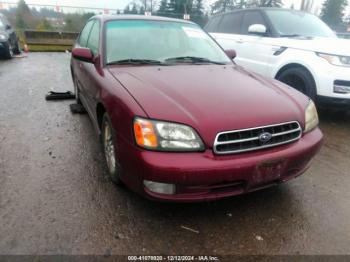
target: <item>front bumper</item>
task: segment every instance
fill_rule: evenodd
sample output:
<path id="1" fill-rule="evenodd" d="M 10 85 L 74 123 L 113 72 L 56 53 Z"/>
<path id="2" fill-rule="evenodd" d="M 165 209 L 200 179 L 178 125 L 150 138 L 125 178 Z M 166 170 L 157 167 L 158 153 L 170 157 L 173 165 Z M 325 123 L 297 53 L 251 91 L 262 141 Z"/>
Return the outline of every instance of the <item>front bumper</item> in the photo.
<path id="1" fill-rule="evenodd" d="M 214 155 L 211 149 L 201 153 L 171 153 L 146 151 L 133 147 L 133 152 L 127 149 L 128 154 L 123 154 L 125 158 L 121 163 L 129 163 L 123 166 L 125 176 L 121 179 L 132 189 L 149 198 L 165 201 L 186 202 L 191 202 L 207 200 L 214 200 L 250 192 L 289 180 L 302 174 L 309 166 L 310 161 L 320 148 L 322 143 L 322 134 L 318 128 L 305 135 L 296 142 L 270 149 L 240 154 L 222 156 Z M 154 193 L 144 187 L 143 180 L 172 184 L 176 184 L 176 194 L 170 195 Z"/>
<path id="2" fill-rule="evenodd" d="M 330 107 L 338 109 L 350 109 L 350 98 L 342 98 L 332 97 L 318 96 L 317 99 L 317 103 L 322 107 Z"/>
<path id="3" fill-rule="evenodd" d="M 332 65 L 320 58 L 317 64 L 317 70 L 312 74 L 314 75 L 317 87 L 317 93 L 319 98 L 323 103 L 325 99 L 331 102 L 331 105 L 340 105 L 344 103 L 338 101 L 344 101 L 348 100 L 350 104 L 350 93 L 340 93 L 335 91 L 335 86 L 342 82 L 350 82 L 350 67 L 344 67 Z M 332 103 L 331 99 L 335 100 Z M 347 88 L 349 87 L 347 84 Z"/>

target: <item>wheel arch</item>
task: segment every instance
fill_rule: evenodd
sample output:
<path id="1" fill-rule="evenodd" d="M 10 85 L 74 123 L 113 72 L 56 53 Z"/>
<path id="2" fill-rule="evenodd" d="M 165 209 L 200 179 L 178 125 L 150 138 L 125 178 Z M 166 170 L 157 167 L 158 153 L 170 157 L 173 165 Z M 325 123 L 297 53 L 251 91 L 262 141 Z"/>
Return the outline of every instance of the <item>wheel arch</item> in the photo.
<path id="1" fill-rule="evenodd" d="M 311 76 L 310 80 L 312 81 L 315 94 L 316 97 L 318 93 L 318 89 L 317 78 L 316 80 L 315 75 L 313 72 L 309 67 L 299 63 L 296 63 L 292 62 L 294 63 L 289 63 L 281 67 L 280 68 L 277 72 L 274 77 L 277 80 L 279 80 L 280 75 L 287 70 L 293 68 L 300 68 L 304 70 Z M 315 97 L 314 99 L 316 99 Z"/>
<path id="2" fill-rule="evenodd" d="M 288 69 L 293 68 L 299 67 L 304 69 L 304 70 L 308 71 L 313 78 L 314 82 L 315 82 L 314 74 L 312 72 L 308 67 L 299 63 L 293 62 L 291 63 L 289 63 L 282 66 L 278 69 L 274 76 L 275 79 L 279 79 L 278 78 L 284 71 Z"/>

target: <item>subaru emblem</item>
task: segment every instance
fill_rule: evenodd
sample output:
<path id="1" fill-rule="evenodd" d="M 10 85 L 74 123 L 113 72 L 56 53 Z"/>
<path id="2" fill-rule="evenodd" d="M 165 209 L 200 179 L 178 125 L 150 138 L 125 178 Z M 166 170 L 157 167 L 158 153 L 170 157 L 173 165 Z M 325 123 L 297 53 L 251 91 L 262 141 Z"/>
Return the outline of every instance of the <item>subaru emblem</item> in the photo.
<path id="1" fill-rule="evenodd" d="M 272 136 L 272 134 L 268 132 L 263 132 L 263 133 L 259 135 L 259 140 L 260 142 L 265 144 L 266 143 L 271 140 Z"/>

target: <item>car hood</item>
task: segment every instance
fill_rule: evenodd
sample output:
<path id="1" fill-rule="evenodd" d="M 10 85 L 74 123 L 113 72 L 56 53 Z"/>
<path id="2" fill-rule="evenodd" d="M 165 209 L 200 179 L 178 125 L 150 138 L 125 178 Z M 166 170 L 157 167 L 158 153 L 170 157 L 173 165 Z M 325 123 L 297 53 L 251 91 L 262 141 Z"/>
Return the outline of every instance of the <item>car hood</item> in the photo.
<path id="1" fill-rule="evenodd" d="M 314 38 L 278 38 L 277 43 L 275 44 L 282 46 L 298 49 L 323 53 L 333 54 L 337 55 L 350 56 L 350 40 L 346 39 L 336 38 L 316 37 Z"/>
<path id="2" fill-rule="evenodd" d="M 108 67 L 111 73 L 130 93 L 143 109 L 149 118 L 183 123 L 191 126 L 197 130 L 207 144 L 211 146 L 217 133 L 223 131 L 255 127 L 297 120 L 303 126 L 305 108 L 309 99 L 294 89 L 274 80 L 268 80 L 258 75 L 247 72 L 243 68 L 232 65 L 223 66 L 215 65 L 178 65 L 157 67 L 151 66 L 139 66 L 129 67 L 114 66 Z"/>

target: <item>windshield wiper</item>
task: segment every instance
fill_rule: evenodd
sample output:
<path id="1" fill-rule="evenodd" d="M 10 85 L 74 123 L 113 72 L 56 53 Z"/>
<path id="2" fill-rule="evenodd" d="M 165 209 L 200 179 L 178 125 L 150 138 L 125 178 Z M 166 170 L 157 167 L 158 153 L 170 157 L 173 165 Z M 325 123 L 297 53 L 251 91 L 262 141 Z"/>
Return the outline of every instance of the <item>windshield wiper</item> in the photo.
<path id="1" fill-rule="evenodd" d="M 126 65 L 124 64 L 139 65 L 145 64 L 150 65 L 167 65 L 158 60 L 142 59 L 122 59 L 124 60 L 120 60 L 109 62 L 108 61 L 107 65 Z"/>
<path id="2" fill-rule="evenodd" d="M 185 62 L 200 63 L 208 63 L 213 64 L 224 65 L 228 63 L 213 61 L 206 58 L 197 57 L 191 56 L 183 56 L 181 57 L 176 57 L 165 59 L 166 62 L 175 61 L 173 62 L 181 61 Z"/>

